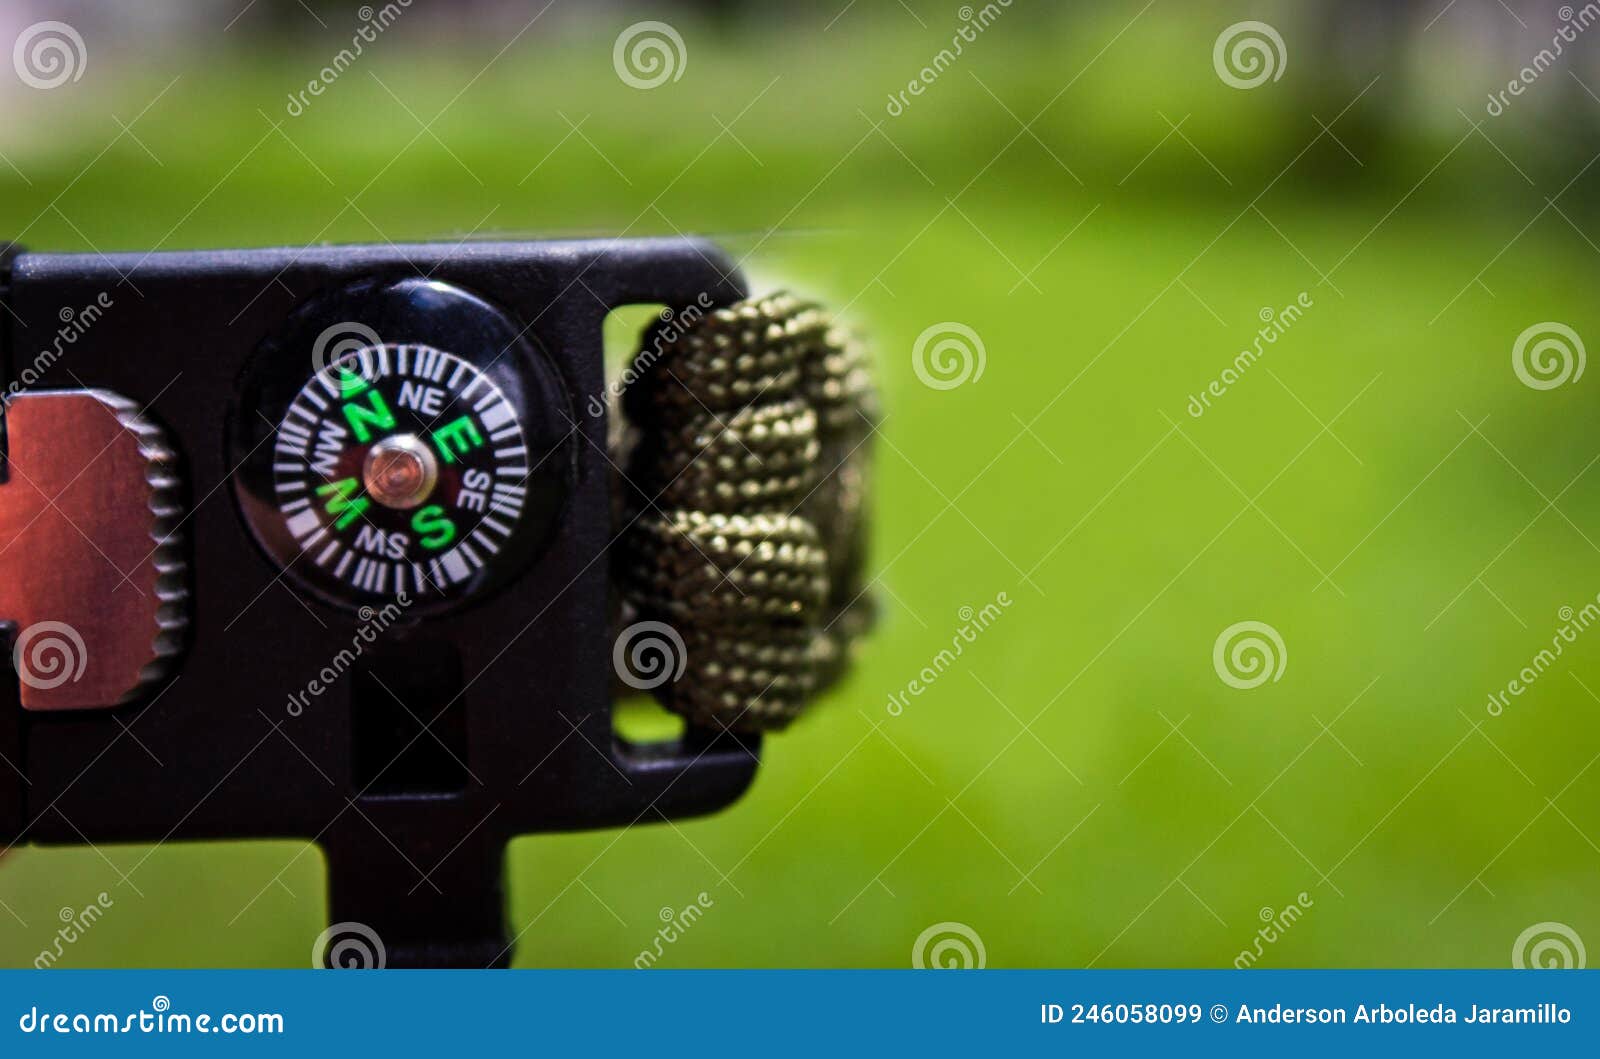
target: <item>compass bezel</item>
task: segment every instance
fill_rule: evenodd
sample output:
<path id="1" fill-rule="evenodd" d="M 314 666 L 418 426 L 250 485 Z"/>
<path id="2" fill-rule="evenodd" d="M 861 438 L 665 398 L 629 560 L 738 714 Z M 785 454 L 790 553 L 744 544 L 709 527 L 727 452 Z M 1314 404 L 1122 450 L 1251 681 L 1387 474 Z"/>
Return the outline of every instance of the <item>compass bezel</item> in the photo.
<path id="1" fill-rule="evenodd" d="M 505 312 L 473 293 L 440 281 L 414 276 L 394 278 L 370 277 L 309 299 L 260 345 L 239 379 L 238 402 L 227 428 L 235 505 L 259 553 L 289 582 L 321 603 L 358 614 L 403 599 L 387 575 L 367 574 L 365 587 L 348 580 L 349 567 L 335 571 L 315 561 L 327 546 L 320 529 L 306 533 L 306 513 L 320 508 L 301 506 L 296 528 L 281 507 L 283 426 L 303 418 L 290 412 L 307 392 L 317 392 L 339 363 L 369 361 L 375 389 L 395 388 L 401 354 L 406 354 L 408 372 L 423 355 L 444 368 L 443 384 L 463 365 L 499 392 L 492 435 L 506 432 L 505 410 L 508 406 L 526 456 L 514 466 L 527 474 L 508 478 L 496 472 L 493 484 L 522 490 L 517 498 L 497 493 L 495 504 L 515 500 L 516 515 L 509 533 L 494 541 L 495 551 L 479 546 L 449 561 L 441 588 L 434 591 L 405 590 L 404 611 L 407 620 L 453 612 L 484 600 L 516 578 L 552 538 L 572 490 L 572 413 L 557 370 L 534 339 Z M 423 427 L 420 414 L 395 407 L 397 421 Z M 470 383 L 459 377 L 449 396 L 455 401 Z M 394 430 L 360 443 L 368 448 Z M 482 527 L 479 515 L 463 538 Z"/>
<path id="2" fill-rule="evenodd" d="M 194 636 L 181 666 L 129 712 L 84 710 L 68 719 L 23 717 L 0 727 L 0 750 L 26 774 L 0 771 L 0 840 L 61 844 L 293 838 L 314 843 L 326 858 L 329 920 L 360 920 L 386 939 L 390 967 L 450 962 L 478 967 L 506 959 L 513 939 L 503 916 L 502 852 L 512 837 L 697 816 L 727 806 L 747 791 L 759 767 L 761 739 L 689 729 L 680 740 L 640 747 L 614 733 L 608 554 L 615 531 L 615 468 L 608 460 L 602 325 L 606 314 L 619 306 L 729 304 L 749 294 L 735 261 L 710 242 L 683 238 L 293 246 L 199 251 L 23 253 L 13 259 L 4 325 L 11 349 L 49 348 L 60 310 L 136 285 L 142 297 L 116 295 L 116 308 L 40 378 L 41 388 L 102 388 L 155 408 L 185 466 Z M 337 658 L 365 644 L 357 616 L 284 588 L 233 504 L 229 433 L 239 421 L 238 381 L 263 342 L 316 294 L 365 277 L 421 274 L 473 291 L 528 328 L 567 389 L 551 404 L 577 419 L 560 472 L 572 484 L 552 539 L 508 585 L 453 613 L 385 628 L 377 642 L 420 669 L 447 651 L 466 686 L 460 696 L 466 783 L 450 793 L 396 794 L 366 788 L 358 762 L 353 683 L 376 659 L 358 656 L 346 673 L 324 680 Z M 434 699 L 405 695 L 424 722 L 438 713 Z M 438 886 L 416 884 L 416 864 L 426 864 Z"/>

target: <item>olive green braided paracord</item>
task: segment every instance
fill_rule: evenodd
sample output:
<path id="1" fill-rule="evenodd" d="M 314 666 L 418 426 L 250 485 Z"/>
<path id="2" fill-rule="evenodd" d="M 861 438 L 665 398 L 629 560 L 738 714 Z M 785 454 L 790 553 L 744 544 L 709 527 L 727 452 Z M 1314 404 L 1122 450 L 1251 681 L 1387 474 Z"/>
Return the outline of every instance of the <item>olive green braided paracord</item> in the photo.
<path id="1" fill-rule="evenodd" d="M 615 575 L 621 596 L 636 618 L 666 622 L 684 639 L 685 664 L 678 678 L 655 689 L 663 704 L 702 725 L 750 730 L 782 727 L 843 668 L 850 644 L 870 625 L 871 607 L 862 583 L 869 439 L 877 411 L 865 360 L 818 307 L 781 293 L 721 308 L 685 322 L 685 312 L 648 330 L 621 402 L 628 426 L 626 471 Z"/>

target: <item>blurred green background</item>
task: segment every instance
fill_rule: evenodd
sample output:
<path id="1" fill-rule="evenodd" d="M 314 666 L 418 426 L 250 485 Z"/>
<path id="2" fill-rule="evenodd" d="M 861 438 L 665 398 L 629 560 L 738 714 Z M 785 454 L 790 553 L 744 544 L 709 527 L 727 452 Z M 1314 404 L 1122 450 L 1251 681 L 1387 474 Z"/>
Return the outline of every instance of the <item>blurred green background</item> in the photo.
<path id="1" fill-rule="evenodd" d="M 1562 17 L 1554 4 L 1095 4 L 1069 11 L 1015 0 L 895 116 L 888 103 L 966 24 L 955 3 L 591 6 L 446 5 L 417 0 L 299 117 L 285 106 L 362 24 L 356 5 L 235 2 L 175 14 L 168 5 L 10 5 L 5 40 L 40 18 L 72 21 L 88 46 L 82 80 L 45 92 L 7 81 L 0 103 L 0 230 L 39 250 L 128 250 L 560 234 L 713 234 L 743 260 L 757 287 L 788 284 L 834 304 L 876 347 L 886 414 L 879 441 L 875 566 L 885 618 L 847 682 L 770 748 L 752 794 L 709 820 L 518 841 L 509 858 L 519 966 L 627 966 L 655 941 L 662 910 L 712 902 L 657 966 L 906 966 L 924 928 L 954 920 L 981 936 L 989 966 L 1230 966 L 1284 906 L 1308 909 L 1257 960 L 1259 966 L 1505 966 L 1523 929 L 1553 920 L 1600 944 L 1600 630 L 1586 629 L 1497 717 L 1486 706 L 1600 589 L 1600 371 L 1542 390 L 1518 381 L 1512 348 L 1526 328 L 1552 320 L 1600 340 L 1594 281 L 1600 235 L 1599 28 L 1494 117 L 1486 101 L 1550 42 Z M 107 893 L 115 904 L 58 965 L 303 965 L 325 919 L 316 849 L 280 842 L 13 851 L 0 876 L 0 962 L 24 967 L 54 942 L 58 911 Z M 1222 630 L 1247 619 L 1273 626 L 1288 658 L 1280 679 L 1246 691 L 1220 680 L 1212 650 Z M 1217 36 L 1246 18 L 1268 22 L 1283 38 L 1279 77 L 1247 90 L 1226 85 L 1212 62 Z M 613 43 L 639 20 L 667 21 L 683 39 L 677 79 L 638 90 L 613 69 Z M 915 371 L 918 336 L 955 322 L 982 341 L 982 376 L 936 389 Z M 1199 418 L 1187 409 L 1277 311 L 1301 297 L 1312 306 Z M 889 704 L 1001 592 L 1012 604 L 897 715 Z"/>

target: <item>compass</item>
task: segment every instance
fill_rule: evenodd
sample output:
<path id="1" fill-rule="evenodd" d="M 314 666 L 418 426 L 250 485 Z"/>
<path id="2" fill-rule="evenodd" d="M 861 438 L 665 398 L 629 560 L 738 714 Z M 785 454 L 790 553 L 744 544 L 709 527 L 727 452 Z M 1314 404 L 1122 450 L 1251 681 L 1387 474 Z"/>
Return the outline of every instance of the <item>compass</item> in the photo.
<path id="1" fill-rule="evenodd" d="M 558 379 L 546 359 L 503 312 L 470 293 L 442 283 L 415 278 L 387 283 L 368 281 L 315 300 L 294 314 L 283 333 L 265 344 L 246 372 L 230 433 L 240 510 L 257 543 L 290 581 L 327 603 L 358 610 L 396 602 L 418 616 L 452 610 L 507 583 L 548 538 L 562 507 L 570 458 L 562 450 L 572 427 Z"/>
<path id="2" fill-rule="evenodd" d="M 72 338 L 71 363 L 15 363 L 0 410 L 0 643 L 16 672 L 0 715 L 0 845 L 302 838 L 326 854 L 328 929 L 312 948 L 318 962 L 339 950 L 340 927 L 358 923 L 389 967 L 506 965 L 516 940 L 505 919 L 506 844 L 521 836 L 697 817 L 733 803 L 753 782 L 766 732 L 783 727 L 844 670 L 873 613 L 862 562 L 875 405 L 865 364 L 820 307 L 786 293 L 751 297 L 735 261 L 700 239 L 633 239 L 344 246 L 101 254 L 0 251 L 0 350 L 26 354 Z M 614 308 L 663 305 L 613 389 L 606 380 L 604 321 Z M 622 689 L 646 691 L 686 718 L 681 734 L 642 743 L 616 725 Z M 134 283 L 142 297 L 105 299 Z"/>

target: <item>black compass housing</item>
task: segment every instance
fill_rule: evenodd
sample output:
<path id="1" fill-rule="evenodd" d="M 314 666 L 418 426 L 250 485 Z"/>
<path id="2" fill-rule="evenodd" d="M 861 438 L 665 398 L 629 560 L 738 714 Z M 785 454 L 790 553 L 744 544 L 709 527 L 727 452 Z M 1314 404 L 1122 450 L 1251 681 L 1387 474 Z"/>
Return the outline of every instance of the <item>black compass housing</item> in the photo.
<path id="1" fill-rule="evenodd" d="M 129 705 L 51 714 L 22 711 L 14 678 L 0 685 L 0 750 L 17 768 L 0 768 L 0 840 L 74 844 L 266 837 L 310 838 L 327 854 L 331 922 L 360 921 L 382 937 L 390 966 L 505 964 L 516 932 L 504 923 L 502 852 L 510 837 L 533 832 L 611 827 L 709 812 L 736 800 L 757 768 L 757 739 L 691 729 L 671 743 L 632 746 L 613 733 L 609 561 L 613 487 L 605 418 L 585 411 L 606 405 L 601 325 L 610 309 L 626 304 L 727 304 L 745 295 L 743 280 L 717 248 L 695 240 L 646 240 L 392 245 L 138 254 L 12 254 L 0 274 L 3 385 L 113 391 L 142 405 L 165 429 L 183 468 L 191 596 L 189 644 L 170 674 Z M 250 454 L 313 374 L 310 346 L 329 323 L 363 323 L 389 344 L 424 345 L 479 364 L 510 397 L 540 465 L 509 558 L 439 606 L 423 599 L 383 621 L 380 607 L 295 573 L 276 553 L 247 506 L 273 488 Z M 57 343 L 63 314 L 99 300 L 105 311 L 54 360 L 35 356 Z"/>
<path id="2" fill-rule="evenodd" d="M 576 410 L 550 358 L 506 312 L 455 286 L 415 274 L 391 279 L 370 277 L 312 298 L 262 344 L 241 379 L 227 425 L 234 492 L 243 519 L 268 557 L 294 582 L 332 605 L 370 611 L 398 601 L 409 618 L 453 610 L 508 584 L 549 541 L 568 503 L 581 447 Z M 428 495 L 403 508 L 391 508 L 365 495 L 361 472 L 374 446 L 395 438 L 414 438 L 437 478 Z"/>

